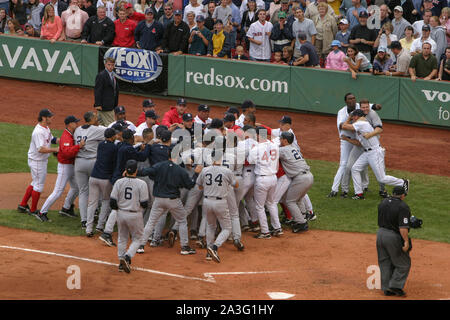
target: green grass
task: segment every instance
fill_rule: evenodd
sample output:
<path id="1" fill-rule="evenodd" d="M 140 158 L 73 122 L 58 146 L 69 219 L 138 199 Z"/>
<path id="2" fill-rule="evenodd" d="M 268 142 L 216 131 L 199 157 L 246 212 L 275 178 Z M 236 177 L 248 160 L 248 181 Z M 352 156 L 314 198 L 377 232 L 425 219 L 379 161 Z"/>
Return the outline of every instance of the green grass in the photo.
<path id="1" fill-rule="evenodd" d="M 377 229 L 377 207 L 381 199 L 378 195 L 378 185 L 373 174 L 370 169 L 370 180 L 369 191 L 366 195 L 366 199 L 357 201 L 350 198 L 344 199 L 339 197 L 333 198 L 326 197 L 330 190 L 334 176 L 339 163 L 316 160 L 307 160 L 314 175 L 314 185 L 308 194 L 318 215 L 318 219 L 310 223 L 310 229 L 317 229 L 369 233 L 375 233 Z M 449 197 L 450 183 L 450 177 L 435 176 L 394 170 L 387 170 L 388 174 L 401 178 L 405 177 L 411 180 L 411 189 L 405 201 L 410 207 L 413 214 L 424 220 L 423 228 L 411 230 L 411 237 L 416 238 L 450 243 L 450 201 Z M 0 130 L 5 142 L 0 145 L 0 173 L 13 172 L 29 172 L 26 156 L 33 127 L 0 123 Z M 53 223 L 42 223 L 33 217 L 17 213 L 15 210 L 0 210 L 0 225 L 17 228 L 75 236 L 84 234 L 80 227 L 80 220 L 60 216 L 54 211 L 50 211 L 49 216 Z M 52 155 L 49 162 L 49 172 L 56 173 L 56 159 Z M 62 132 L 54 131 L 54 136 L 59 136 Z M 392 187 L 387 187 L 388 191 L 392 191 Z"/>

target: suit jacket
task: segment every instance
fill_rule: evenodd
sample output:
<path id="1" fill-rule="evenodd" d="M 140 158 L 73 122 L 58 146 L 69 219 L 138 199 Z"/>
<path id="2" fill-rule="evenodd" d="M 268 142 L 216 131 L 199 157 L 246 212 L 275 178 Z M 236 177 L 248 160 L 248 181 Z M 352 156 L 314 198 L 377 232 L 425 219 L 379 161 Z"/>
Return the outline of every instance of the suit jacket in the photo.
<path id="1" fill-rule="evenodd" d="M 58 16 L 61 17 L 63 11 L 67 10 L 68 6 L 65 2 L 61 1 L 58 1 L 58 7 L 57 12 L 58 10 Z M 40 15 L 41 21 L 44 15 L 45 9 L 51 2 L 48 2 L 42 9 Z"/>
<path id="2" fill-rule="evenodd" d="M 115 84 L 115 89 L 110 77 L 106 69 L 97 74 L 95 82 L 94 93 L 95 100 L 94 107 L 98 106 L 102 106 L 102 111 L 112 111 L 118 105 L 119 87 L 117 78 Z"/>

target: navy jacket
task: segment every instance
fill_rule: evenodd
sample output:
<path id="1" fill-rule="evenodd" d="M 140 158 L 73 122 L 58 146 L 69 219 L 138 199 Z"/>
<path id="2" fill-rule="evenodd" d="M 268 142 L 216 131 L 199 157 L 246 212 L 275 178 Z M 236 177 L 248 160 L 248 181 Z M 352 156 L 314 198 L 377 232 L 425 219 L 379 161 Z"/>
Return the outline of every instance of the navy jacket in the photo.
<path id="1" fill-rule="evenodd" d="M 158 21 L 154 21 L 150 27 L 151 28 L 147 27 L 145 20 L 141 20 L 138 24 L 135 30 L 135 41 L 139 44 L 141 48 L 146 50 L 155 51 L 155 49 L 161 45 L 162 39 L 164 34 L 164 30 L 162 25 Z"/>
<path id="2" fill-rule="evenodd" d="M 149 151 L 148 145 L 143 151 L 138 151 L 130 144 L 124 141 L 120 146 L 117 153 L 117 158 L 115 167 L 113 175 L 112 182 L 113 183 L 122 177 L 123 171 L 125 170 L 126 162 L 131 159 L 138 161 L 144 161 L 147 159 Z"/>
<path id="3" fill-rule="evenodd" d="M 149 151 L 148 158 L 151 166 L 153 166 L 158 163 L 161 162 L 166 161 L 170 158 L 169 157 L 171 151 L 171 147 L 161 144 L 154 144 L 149 146 Z"/>
<path id="4" fill-rule="evenodd" d="M 179 189 L 182 188 L 190 189 L 195 186 L 195 183 L 198 175 L 196 173 L 191 179 L 186 171 L 178 165 L 169 160 L 158 163 L 152 167 L 142 169 L 138 171 L 138 176 L 149 176 L 150 179 L 154 180 L 153 197 L 176 199 L 180 197 L 180 193 Z"/>
<path id="5" fill-rule="evenodd" d="M 98 145 L 97 152 L 97 158 L 93 169 L 91 173 L 92 177 L 100 179 L 106 179 L 110 180 L 112 178 L 116 162 L 118 147 L 115 143 L 105 140 Z"/>

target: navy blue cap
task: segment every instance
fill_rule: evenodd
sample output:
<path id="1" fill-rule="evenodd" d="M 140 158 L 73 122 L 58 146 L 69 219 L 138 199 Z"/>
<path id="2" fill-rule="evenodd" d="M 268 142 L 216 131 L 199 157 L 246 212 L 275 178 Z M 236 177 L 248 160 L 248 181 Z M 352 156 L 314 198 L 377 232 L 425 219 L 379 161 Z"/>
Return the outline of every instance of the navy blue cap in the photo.
<path id="1" fill-rule="evenodd" d="M 122 134 L 122 138 L 125 140 L 131 139 L 134 135 L 132 130 L 128 129 L 125 129 Z"/>
<path id="2" fill-rule="evenodd" d="M 209 106 L 202 104 L 198 106 L 198 110 L 199 112 L 204 111 L 204 112 L 209 111 L 210 111 L 210 110 Z"/>
<path id="3" fill-rule="evenodd" d="M 290 116 L 284 115 L 286 116 L 283 116 L 281 120 L 278 121 L 281 123 L 285 123 L 292 124 L 292 120 Z"/>
<path id="4" fill-rule="evenodd" d="M 68 124 L 74 122 L 76 123 L 80 121 L 80 119 L 78 119 L 74 116 L 72 115 L 70 115 L 66 117 L 64 121 L 64 122 L 67 126 Z"/>
<path id="5" fill-rule="evenodd" d="M 168 130 L 163 130 L 160 134 L 160 138 L 162 142 L 169 142 L 167 141 L 171 140 L 171 132 Z"/>
<path id="6" fill-rule="evenodd" d="M 45 109 L 40 110 L 39 115 L 39 117 L 52 117 L 54 115 L 49 109 L 45 108 Z"/>
<path id="7" fill-rule="evenodd" d="M 118 106 L 114 108 L 115 115 L 116 114 L 125 113 L 126 111 L 125 112 L 125 107 L 123 106 Z"/>
<path id="8" fill-rule="evenodd" d="M 368 13 L 366 11 L 362 11 L 359 13 L 359 17 L 368 18 Z"/>
<path id="9" fill-rule="evenodd" d="M 193 120 L 193 117 L 191 113 L 184 113 L 182 116 L 182 120 L 185 121 L 189 121 Z"/>
<path id="10" fill-rule="evenodd" d="M 174 15 L 182 15 L 182 11 L 180 10 L 175 10 L 174 13 Z"/>
<path id="11" fill-rule="evenodd" d="M 236 119 L 234 115 L 235 114 L 230 113 L 226 113 L 224 117 L 224 122 L 234 122 Z"/>
<path id="12" fill-rule="evenodd" d="M 204 22 L 205 20 L 204 16 L 202 15 L 198 15 L 196 18 L 196 22 Z"/>
<path id="13" fill-rule="evenodd" d="M 104 133 L 105 138 L 110 138 L 116 135 L 117 132 L 116 131 L 114 128 L 107 128 Z"/>
<path id="14" fill-rule="evenodd" d="M 143 101 L 142 106 L 146 108 L 147 107 L 151 107 L 155 106 L 154 102 L 150 99 L 147 99 Z"/>
<path id="15" fill-rule="evenodd" d="M 179 98 L 177 101 L 177 105 L 186 105 L 187 104 L 185 99 L 183 98 Z"/>
<path id="16" fill-rule="evenodd" d="M 148 8 L 145 10 L 145 14 L 147 14 L 152 13 L 154 16 L 154 13 L 152 9 L 153 8 Z"/>
<path id="17" fill-rule="evenodd" d="M 123 131 L 128 127 L 128 123 L 125 122 L 125 121 L 119 120 L 121 121 L 118 121 L 111 127 L 118 132 L 122 132 Z"/>
<path id="18" fill-rule="evenodd" d="M 151 118 L 156 119 L 160 117 L 154 112 L 156 111 L 151 110 L 147 110 L 145 113 L 145 117 L 147 118 Z"/>
<path id="19" fill-rule="evenodd" d="M 137 161 L 133 159 L 131 159 L 126 162 L 126 166 L 125 168 L 128 174 L 134 174 L 137 170 Z"/>

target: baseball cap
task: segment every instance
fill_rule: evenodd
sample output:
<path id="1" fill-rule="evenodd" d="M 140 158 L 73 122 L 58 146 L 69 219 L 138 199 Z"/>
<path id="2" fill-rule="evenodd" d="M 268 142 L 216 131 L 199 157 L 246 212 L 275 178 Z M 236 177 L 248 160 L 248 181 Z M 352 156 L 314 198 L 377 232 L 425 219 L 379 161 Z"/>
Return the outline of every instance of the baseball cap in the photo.
<path id="1" fill-rule="evenodd" d="M 362 11 L 359 13 L 359 17 L 366 18 L 368 18 L 368 13 L 366 11 Z"/>
<path id="2" fill-rule="evenodd" d="M 171 132 L 168 130 L 164 130 L 160 133 L 160 137 L 162 142 L 166 142 L 170 140 L 171 140 Z"/>
<path id="3" fill-rule="evenodd" d="M 224 117 L 224 120 L 222 121 L 227 122 L 234 122 L 236 120 L 234 114 L 230 113 L 226 113 Z"/>
<path id="4" fill-rule="evenodd" d="M 125 129 L 124 131 L 123 129 L 122 138 L 125 140 L 131 139 L 134 135 L 132 130 L 128 129 Z"/>
<path id="5" fill-rule="evenodd" d="M 290 116 L 284 115 L 281 120 L 278 121 L 281 123 L 285 123 L 292 124 L 292 120 Z"/>
<path id="6" fill-rule="evenodd" d="M 182 11 L 180 10 L 175 10 L 174 13 L 174 15 L 182 15 Z"/>
<path id="7" fill-rule="evenodd" d="M 112 128 L 118 132 L 122 132 L 123 131 L 128 127 L 128 123 L 127 123 L 123 121 L 118 121 L 110 128 Z"/>
<path id="8" fill-rule="evenodd" d="M 230 109 L 229 107 L 226 113 L 239 114 L 239 110 L 238 109 L 234 107 L 230 107 Z"/>
<path id="9" fill-rule="evenodd" d="M 348 20 L 344 18 L 345 19 L 341 19 L 339 22 L 340 25 L 341 23 L 344 24 L 348 25 L 349 24 Z"/>
<path id="10" fill-rule="evenodd" d="M 70 115 L 66 117 L 64 121 L 64 122 L 66 125 L 70 123 L 75 122 L 75 123 L 80 121 L 80 119 L 78 119 L 74 116 L 72 115 Z"/>
<path id="11" fill-rule="evenodd" d="M 125 112 L 125 107 L 123 106 L 118 106 L 114 108 L 115 115 L 116 114 L 125 113 L 126 111 Z"/>
<path id="12" fill-rule="evenodd" d="M 393 41 L 392 40 L 391 45 L 388 46 L 388 48 L 393 49 L 402 49 L 402 46 L 400 42 L 398 41 Z"/>
<path id="13" fill-rule="evenodd" d="M 193 119 L 193 117 L 191 113 L 184 113 L 182 116 L 182 120 L 185 121 L 192 121 Z"/>
<path id="14" fill-rule="evenodd" d="M 243 102 L 241 106 L 242 109 L 254 108 L 255 106 L 255 105 L 252 100 L 247 100 L 243 101 Z"/>
<path id="15" fill-rule="evenodd" d="M 341 44 L 339 40 L 333 40 L 331 44 L 331 46 L 336 46 L 341 47 Z"/>
<path id="16" fill-rule="evenodd" d="M 406 194 L 405 190 L 403 186 L 395 186 L 393 189 L 393 194 L 396 195 L 401 195 Z"/>
<path id="17" fill-rule="evenodd" d="M 40 110 L 39 115 L 39 117 L 52 117 L 54 115 L 49 109 L 45 108 L 45 109 Z"/>
<path id="18" fill-rule="evenodd" d="M 358 109 L 354 110 L 351 114 L 351 116 L 356 116 L 363 117 L 365 116 L 364 112 L 360 109 Z"/>
<path id="19" fill-rule="evenodd" d="M 386 52 L 387 49 L 385 47 L 381 46 L 380 46 L 377 51 L 378 52 Z"/>
<path id="20" fill-rule="evenodd" d="M 116 131 L 114 128 L 107 128 L 104 133 L 104 137 L 106 138 L 110 138 L 116 135 L 117 132 Z"/>
<path id="21" fill-rule="evenodd" d="M 210 108 L 206 105 L 202 104 L 198 106 L 198 110 L 199 112 L 204 111 L 202 112 L 210 111 Z"/>
<path id="22" fill-rule="evenodd" d="M 214 24 L 214 25 L 219 24 L 223 24 L 222 20 L 221 19 L 217 19 Z"/>
<path id="23" fill-rule="evenodd" d="M 422 30 L 423 31 L 430 31 L 431 30 L 429 26 L 427 25 L 423 25 Z"/>
<path id="24" fill-rule="evenodd" d="M 147 99 L 143 101 L 142 106 L 145 107 L 151 107 L 155 106 L 154 102 L 150 99 Z"/>
<path id="25" fill-rule="evenodd" d="M 145 112 L 145 117 L 148 118 L 156 119 L 160 117 L 154 112 L 156 111 L 150 110 L 149 110 Z"/>
<path id="26" fill-rule="evenodd" d="M 196 18 L 196 22 L 204 22 L 205 20 L 204 16 L 200 15 L 199 14 Z"/>
<path id="27" fill-rule="evenodd" d="M 394 8 L 394 12 L 396 10 L 402 12 L 403 12 L 403 8 L 400 6 L 395 6 Z"/>
<path id="28" fill-rule="evenodd" d="M 154 15 L 154 13 L 152 9 L 153 8 L 148 8 L 145 10 L 145 14 L 150 14 L 150 13 Z"/>
<path id="29" fill-rule="evenodd" d="M 279 19 L 284 18 L 286 18 L 286 13 L 282 11 L 279 11 L 278 13 L 278 17 Z"/>
<path id="30" fill-rule="evenodd" d="M 132 4 L 128 3 L 127 2 L 124 6 L 125 9 L 132 8 L 133 7 Z"/>
<path id="31" fill-rule="evenodd" d="M 223 121 L 221 119 L 215 118 L 213 119 L 212 120 L 210 124 L 210 128 L 213 129 L 219 129 L 223 127 Z"/>
<path id="32" fill-rule="evenodd" d="M 137 161 L 133 159 L 131 159 L 126 162 L 126 167 L 125 167 L 128 174 L 132 174 L 136 172 L 137 168 Z"/>
<path id="33" fill-rule="evenodd" d="M 186 105 L 186 100 L 183 98 L 179 98 L 177 101 L 177 105 Z"/>

